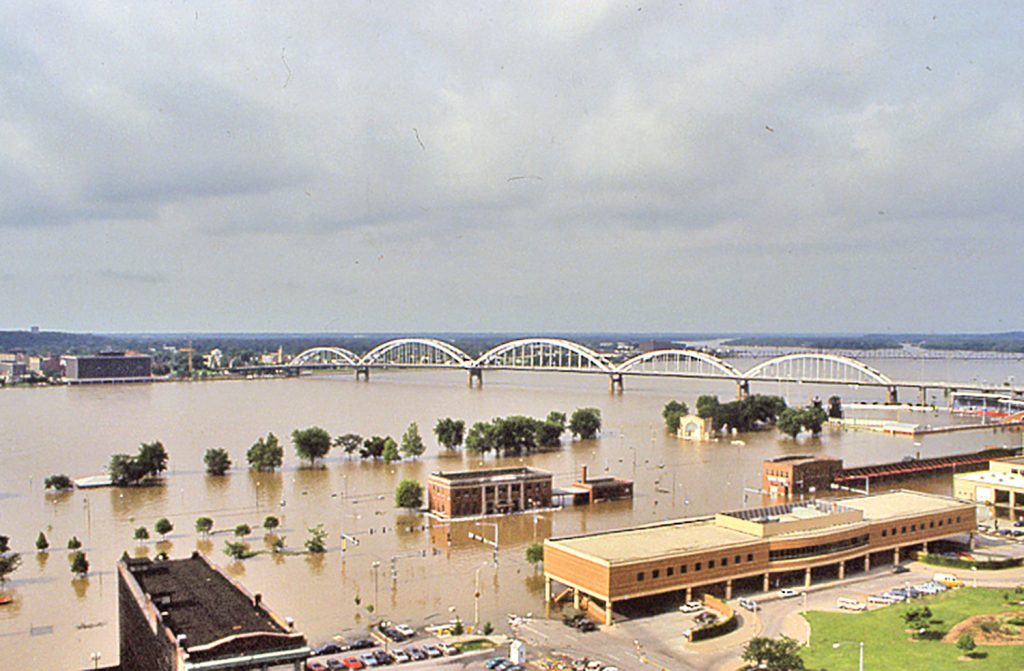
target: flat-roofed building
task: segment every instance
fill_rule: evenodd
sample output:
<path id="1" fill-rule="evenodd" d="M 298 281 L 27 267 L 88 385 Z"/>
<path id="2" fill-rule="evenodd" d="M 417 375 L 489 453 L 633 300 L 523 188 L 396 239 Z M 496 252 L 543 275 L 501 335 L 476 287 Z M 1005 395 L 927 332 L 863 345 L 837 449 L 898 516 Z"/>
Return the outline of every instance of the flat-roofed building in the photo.
<path id="1" fill-rule="evenodd" d="M 712 516 L 669 521 L 627 529 L 550 539 L 544 545 L 545 595 L 551 601 L 554 582 L 563 586 L 556 599 L 572 594 L 574 605 L 610 625 L 615 604 L 646 597 L 676 593 L 690 600 L 695 590 L 732 598 L 734 585 L 768 591 L 774 579 L 787 581 L 800 580 L 809 587 L 815 574 L 844 578 L 847 570 L 869 570 L 873 562 L 900 562 L 901 554 L 926 548 L 930 542 L 976 529 L 975 506 L 948 497 L 909 491 L 896 491 L 876 495 L 830 501 L 812 501 L 722 513 Z"/>
<path id="2" fill-rule="evenodd" d="M 152 380 L 152 357 L 143 354 L 119 352 L 105 352 L 93 355 L 68 355 L 63 357 L 64 370 L 64 380 L 70 384 L 103 383 L 145 382 Z"/>
<path id="3" fill-rule="evenodd" d="M 216 671 L 266 669 L 288 664 L 298 671 L 311 652 L 305 637 L 265 605 L 260 594 L 250 594 L 200 554 L 194 553 L 189 559 L 154 561 L 147 558 L 129 558 L 126 553 L 118 563 L 118 586 L 121 671 Z"/>
<path id="4" fill-rule="evenodd" d="M 835 477 L 843 468 L 843 461 L 837 458 L 824 456 L 788 455 L 762 461 L 762 491 L 772 496 L 787 497 L 810 494 L 820 491 L 828 491 Z"/>
<path id="5" fill-rule="evenodd" d="M 438 472 L 430 475 L 428 481 L 429 512 L 440 518 L 445 519 L 514 513 L 534 509 L 551 507 L 552 497 L 552 476 L 550 472 L 528 467 L 512 467 L 470 471 Z"/>
<path id="6" fill-rule="evenodd" d="M 957 498 L 986 505 L 997 519 L 1017 521 L 1024 519 L 1024 456 L 989 461 L 988 471 L 954 474 L 954 494 Z"/>
<path id="7" fill-rule="evenodd" d="M 634 482 L 631 480 L 610 476 L 591 477 L 588 472 L 588 466 L 582 465 L 580 473 L 580 480 L 572 484 L 568 491 L 572 494 L 574 504 L 587 504 L 602 501 L 632 498 Z"/>

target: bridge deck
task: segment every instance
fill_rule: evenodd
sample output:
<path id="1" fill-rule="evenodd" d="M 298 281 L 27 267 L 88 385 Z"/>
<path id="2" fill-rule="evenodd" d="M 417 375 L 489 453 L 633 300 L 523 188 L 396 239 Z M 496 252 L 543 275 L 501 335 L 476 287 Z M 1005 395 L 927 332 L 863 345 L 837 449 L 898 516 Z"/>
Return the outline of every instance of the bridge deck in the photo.
<path id="1" fill-rule="evenodd" d="M 990 460 L 1014 456 L 1020 454 L 1020 449 L 993 448 L 974 453 L 944 457 L 920 459 L 845 469 L 841 470 L 833 480 L 838 483 L 858 481 L 870 478 L 881 478 L 923 474 L 932 471 L 940 471 L 950 469 L 954 471 L 977 470 L 976 466 L 985 466 Z"/>

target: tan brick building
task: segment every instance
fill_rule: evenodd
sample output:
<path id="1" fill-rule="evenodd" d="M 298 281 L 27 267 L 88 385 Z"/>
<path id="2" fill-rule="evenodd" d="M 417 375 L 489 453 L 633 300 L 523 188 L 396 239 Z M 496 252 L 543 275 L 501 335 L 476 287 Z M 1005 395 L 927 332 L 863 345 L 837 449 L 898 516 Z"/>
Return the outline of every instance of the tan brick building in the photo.
<path id="1" fill-rule="evenodd" d="M 547 471 L 526 467 L 512 467 L 470 471 L 432 473 L 428 480 L 429 511 L 440 518 L 445 519 L 515 513 L 527 510 L 552 507 L 552 474 Z"/>
<path id="2" fill-rule="evenodd" d="M 774 579 L 790 582 L 798 578 L 809 587 L 815 575 L 843 578 L 848 570 L 868 570 L 872 563 L 898 561 L 908 552 L 927 548 L 929 542 L 964 532 L 973 532 L 976 526 L 975 506 L 942 496 L 908 491 L 897 491 L 877 495 L 831 501 L 816 501 L 721 513 L 714 516 L 670 521 L 628 529 L 547 540 L 544 547 L 545 595 L 547 600 L 572 595 L 575 606 L 584 608 L 597 619 L 611 624 L 615 604 L 648 596 L 676 594 L 690 600 L 695 593 L 716 593 L 732 599 L 734 585 L 747 590 L 770 590 Z"/>

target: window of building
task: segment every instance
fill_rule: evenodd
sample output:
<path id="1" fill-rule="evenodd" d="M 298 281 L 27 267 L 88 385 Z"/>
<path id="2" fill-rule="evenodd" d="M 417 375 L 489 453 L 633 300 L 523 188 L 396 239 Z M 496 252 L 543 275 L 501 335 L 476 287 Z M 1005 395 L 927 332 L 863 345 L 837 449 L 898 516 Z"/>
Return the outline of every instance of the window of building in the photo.
<path id="1" fill-rule="evenodd" d="M 939 520 L 938 522 L 938 526 L 941 527 L 943 526 L 943 520 Z"/>
<path id="2" fill-rule="evenodd" d="M 686 574 L 687 572 L 687 564 L 686 566 L 685 564 L 680 566 L 680 573 L 682 574 Z"/>
<path id="3" fill-rule="evenodd" d="M 639 582 L 644 580 L 645 578 L 645 572 L 641 571 L 637 573 L 637 581 Z"/>
<path id="4" fill-rule="evenodd" d="M 956 518 L 956 522 L 959 523 L 961 522 L 961 516 L 957 516 Z"/>
<path id="5" fill-rule="evenodd" d="M 888 536 L 887 535 L 887 530 L 885 529 L 884 528 L 881 532 L 881 536 L 884 537 Z"/>
<path id="6" fill-rule="evenodd" d="M 907 531 L 907 527 L 902 525 L 900 533 L 904 535 Z"/>
<path id="7" fill-rule="evenodd" d="M 918 525 L 914 524 L 912 525 L 911 526 L 911 532 L 915 532 L 917 530 L 917 526 Z"/>
<path id="8" fill-rule="evenodd" d="M 896 535 L 897 531 L 896 527 L 893 527 L 890 533 L 891 533 L 892 536 Z"/>
<path id="9" fill-rule="evenodd" d="M 929 524 L 929 528 L 935 528 L 935 522 L 933 519 Z M 942 520 L 939 520 L 939 525 L 942 526 Z"/>
<path id="10" fill-rule="evenodd" d="M 741 563 L 741 555 L 736 555 L 734 558 L 734 563 L 737 564 Z"/>
<path id="11" fill-rule="evenodd" d="M 754 559 L 754 555 L 751 553 L 750 552 L 747 556 L 747 560 L 748 562 L 752 562 Z"/>
<path id="12" fill-rule="evenodd" d="M 656 579 L 660 577 L 660 569 L 656 569 L 652 570 L 652 576 L 651 574 L 652 579 Z"/>
<path id="13" fill-rule="evenodd" d="M 696 562 L 694 566 L 695 573 L 701 571 L 702 567 L 702 563 L 700 562 Z"/>
<path id="14" fill-rule="evenodd" d="M 729 562 L 729 558 L 724 556 L 721 560 L 721 564 L 723 567 L 727 566 Z"/>
<path id="15" fill-rule="evenodd" d="M 715 566 L 715 560 L 711 559 L 713 560 L 708 560 L 708 569 L 710 570 L 714 568 Z"/>
<path id="16" fill-rule="evenodd" d="M 668 567 L 666 570 L 666 577 L 670 577 L 674 575 L 674 567 Z"/>

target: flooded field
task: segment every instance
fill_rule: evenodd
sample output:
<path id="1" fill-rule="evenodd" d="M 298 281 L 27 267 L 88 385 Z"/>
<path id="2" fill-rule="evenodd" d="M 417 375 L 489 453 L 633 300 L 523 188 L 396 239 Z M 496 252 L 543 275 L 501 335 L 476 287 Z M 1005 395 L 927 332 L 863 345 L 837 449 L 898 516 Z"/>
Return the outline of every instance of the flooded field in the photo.
<path id="1" fill-rule="evenodd" d="M 4 589 L 15 601 L 0 608 L 0 667 L 9 668 L 30 659 L 41 668 L 86 668 L 91 652 L 101 652 L 103 665 L 117 660 L 117 595 L 114 565 L 121 553 L 183 556 L 199 548 L 284 615 L 292 616 L 314 644 L 333 635 L 359 632 L 373 614 L 420 623 L 450 619 L 452 612 L 471 622 L 478 604 L 480 621 L 503 626 L 507 612 L 543 612 L 543 579 L 524 557 L 525 545 L 548 536 L 598 530 L 761 503 L 743 489 L 759 487 L 761 459 L 781 454 L 830 454 L 855 465 L 981 449 L 984 445 L 1020 445 L 1020 433 L 980 431 L 911 438 L 864 432 L 827 432 L 819 438 L 782 439 L 777 431 L 738 436 L 743 442 L 682 443 L 664 431 L 660 411 L 669 399 L 693 403 L 700 393 L 715 393 L 727 401 L 736 393 L 732 383 L 626 378 L 624 395 L 609 395 L 604 377 L 545 373 L 486 373 L 483 389 L 469 389 L 463 372 L 375 372 L 371 382 L 356 382 L 351 374 L 273 380 L 0 390 L 0 534 L 9 535 L 25 561 Z M 637 480 L 634 500 L 500 519 L 498 565 L 491 562 L 491 549 L 469 538 L 469 532 L 492 536 L 494 529 L 467 521 L 446 526 L 393 508 L 394 487 L 403 476 L 424 481 L 431 471 L 522 463 L 553 471 L 556 487 L 570 484 L 583 464 L 595 475 L 610 474 Z M 430 432 L 439 417 L 451 416 L 472 422 L 510 414 L 544 415 L 587 406 L 601 408 L 605 427 L 598 440 L 563 444 L 562 450 L 505 460 L 444 453 Z M 332 433 L 400 436 L 411 421 L 417 421 L 429 449 L 421 460 L 390 465 L 360 462 L 332 453 L 320 469 L 301 469 L 289 439 L 292 430 L 318 424 Z M 163 486 L 46 494 L 42 480 L 55 472 L 77 477 L 102 473 L 111 453 L 134 453 L 141 442 L 162 440 L 171 458 Z M 310 527 L 322 523 L 329 533 L 329 551 L 321 556 L 263 554 L 244 561 L 232 561 L 222 551 L 234 527 L 243 522 L 257 529 L 270 514 L 280 517 L 287 547 L 300 550 Z M 1024 365 L 1014 361 L 888 361 L 874 364 L 895 379 L 1024 380 Z M 846 401 L 882 402 L 884 390 L 755 384 L 752 392 L 783 394 L 791 405 L 837 393 Z M 273 431 L 286 447 L 285 467 L 277 473 L 251 473 L 244 453 L 257 438 Z M 72 580 L 64 547 L 73 534 L 83 541 L 92 569 L 87 580 Z M 235 464 L 228 476 L 214 478 L 204 473 L 203 453 L 212 446 L 226 448 Z M 956 421 L 944 414 L 864 410 L 867 416 L 934 425 Z M 901 484 L 949 494 L 949 476 Z M 196 517 L 211 516 L 219 533 L 200 540 L 193 528 Z M 163 516 L 176 527 L 159 543 L 152 525 Z M 40 530 L 51 540 L 51 552 L 36 555 L 33 544 Z M 133 540 L 133 529 L 145 525 L 154 538 L 142 545 Z M 247 538 L 255 550 L 267 547 L 260 529 Z M 359 538 L 342 553 L 341 533 Z M 478 576 L 482 594 L 475 605 L 473 582 Z"/>

